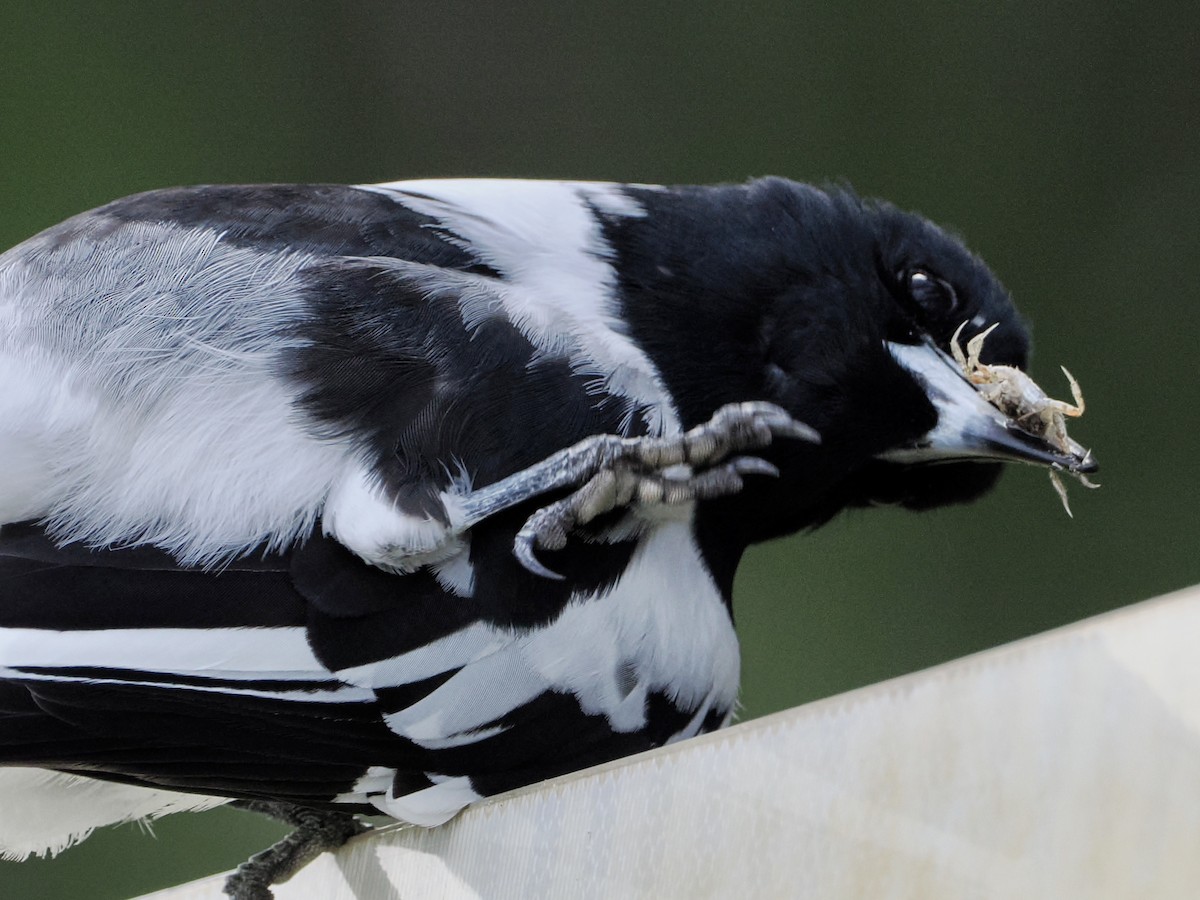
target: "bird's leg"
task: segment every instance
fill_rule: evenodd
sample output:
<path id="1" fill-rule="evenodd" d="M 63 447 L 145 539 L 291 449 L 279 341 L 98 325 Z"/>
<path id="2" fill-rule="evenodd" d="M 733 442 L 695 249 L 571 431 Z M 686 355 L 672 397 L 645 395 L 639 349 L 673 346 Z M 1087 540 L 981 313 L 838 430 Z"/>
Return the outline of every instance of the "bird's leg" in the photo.
<path id="1" fill-rule="evenodd" d="M 321 853 L 338 848 L 354 836 L 370 829 L 347 813 L 312 809 L 284 802 L 252 800 L 233 801 L 229 806 L 262 814 L 294 827 L 294 831 L 270 847 L 252 857 L 227 878 L 223 892 L 234 900 L 273 900 L 271 885 L 284 882 Z"/>
<path id="2" fill-rule="evenodd" d="M 525 567 L 545 577 L 556 577 L 537 562 L 533 547 L 561 548 L 569 532 L 604 513 L 631 503 L 674 505 L 740 491 L 744 474 L 773 474 L 773 469 L 762 460 L 732 455 L 768 446 L 776 436 L 818 442 L 815 431 L 790 417 L 782 408 L 768 402 L 745 402 L 721 406 L 709 421 L 677 436 L 626 438 L 615 435 L 593 435 L 499 481 L 466 493 L 442 492 L 439 498 L 446 514 L 440 518 L 398 511 L 366 471 L 353 471 L 340 481 L 327 500 L 323 516 L 325 531 L 370 564 L 403 574 L 448 559 L 463 548 L 465 532 L 490 517 L 554 490 L 578 487 L 570 496 L 539 511 L 525 526 L 513 549 Z"/>
<path id="3" fill-rule="evenodd" d="M 679 436 L 630 438 L 608 435 L 591 436 L 512 476 L 461 497 L 453 519 L 464 529 L 498 512 L 553 490 L 580 485 L 572 494 L 534 513 L 518 535 L 513 552 L 529 570 L 548 578 L 560 578 L 538 562 L 534 552 L 537 547 L 556 549 L 564 546 L 570 531 L 602 514 L 633 503 L 676 505 L 740 491 L 744 474 L 776 474 L 773 466 L 756 457 L 731 456 L 742 451 L 761 449 L 780 436 L 815 442 L 820 440 L 814 430 L 790 417 L 781 407 L 765 402 L 746 402 L 722 406 L 709 421 Z"/>

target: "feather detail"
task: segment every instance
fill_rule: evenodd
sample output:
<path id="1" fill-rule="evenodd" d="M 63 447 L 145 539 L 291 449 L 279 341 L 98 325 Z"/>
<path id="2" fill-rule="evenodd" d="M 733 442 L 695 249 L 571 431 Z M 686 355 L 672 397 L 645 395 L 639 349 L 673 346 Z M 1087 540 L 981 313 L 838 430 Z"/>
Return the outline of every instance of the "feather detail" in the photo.
<path id="1" fill-rule="evenodd" d="M 0 844 L 0 856 L 9 860 L 21 860 L 31 856 L 51 856 L 87 837 L 97 827 L 155 818 L 175 812 L 207 810 L 227 803 L 229 799 L 178 793 L 110 782 L 34 768 L 6 767 L 0 769 Z"/>

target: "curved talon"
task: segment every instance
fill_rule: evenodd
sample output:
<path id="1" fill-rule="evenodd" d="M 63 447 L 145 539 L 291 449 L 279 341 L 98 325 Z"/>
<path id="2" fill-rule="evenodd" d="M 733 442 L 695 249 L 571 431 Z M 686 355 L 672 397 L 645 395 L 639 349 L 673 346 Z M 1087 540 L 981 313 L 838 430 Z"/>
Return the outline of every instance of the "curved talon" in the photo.
<path id="1" fill-rule="evenodd" d="M 765 405 L 774 409 L 766 410 L 769 417 L 762 418 L 762 422 L 766 425 L 770 432 L 771 437 L 785 437 L 820 444 L 821 440 L 819 433 L 812 427 L 795 419 L 780 407 L 770 404 Z"/>
<path id="2" fill-rule="evenodd" d="M 821 437 L 818 431 L 805 423 L 793 419 L 778 428 L 778 435 L 819 445 L 821 441 Z"/>
<path id="3" fill-rule="evenodd" d="M 776 466 L 762 458 L 749 456 L 739 456 L 730 461 L 733 470 L 742 475 L 761 475 L 771 477 L 780 477 L 780 472 Z"/>
<path id="4" fill-rule="evenodd" d="M 564 576 L 546 567 L 537 559 L 534 548 L 537 539 L 535 534 L 527 534 L 524 528 L 515 539 L 512 552 L 520 564 L 532 574 L 552 580 L 560 581 L 564 580 Z"/>

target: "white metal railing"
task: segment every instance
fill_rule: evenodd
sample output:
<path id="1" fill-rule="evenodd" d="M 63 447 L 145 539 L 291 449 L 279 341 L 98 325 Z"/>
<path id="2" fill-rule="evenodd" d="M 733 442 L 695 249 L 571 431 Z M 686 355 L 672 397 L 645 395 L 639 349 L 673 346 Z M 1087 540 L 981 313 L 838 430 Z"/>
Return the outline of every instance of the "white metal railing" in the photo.
<path id="1" fill-rule="evenodd" d="M 277 900 L 394 900 L 402 898 L 923 898 L 1195 898 L 1200 878 L 1200 597 L 1200 587 L 1128 608 L 954 662 L 500 797 L 471 808 L 445 827 L 381 829 L 314 863 L 276 891 Z M 220 877 L 149 895 L 157 900 L 220 899 Z"/>

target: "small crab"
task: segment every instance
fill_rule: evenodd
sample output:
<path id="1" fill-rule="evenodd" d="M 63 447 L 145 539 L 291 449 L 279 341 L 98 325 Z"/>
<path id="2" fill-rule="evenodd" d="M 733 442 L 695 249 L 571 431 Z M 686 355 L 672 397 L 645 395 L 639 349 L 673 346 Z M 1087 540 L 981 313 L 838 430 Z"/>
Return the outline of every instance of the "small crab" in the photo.
<path id="1" fill-rule="evenodd" d="M 959 342 L 960 336 L 967 323 L 963 322 L 955 332 L 950 343 L 952 353 L 967 379 L 974 385 L 981 395 L 1023 431 L 1046 441 L 1066 456 L 1073 456 L 1077 446 L 1068 436 L 1065 419 L 1081 417 L 1085 410 L 1085 402 L 1078 382 L 1065 367 L 1060 366 L 1069 383 L 1074 403 L 1053 399 L 1023 371 L 1011 366 L 982 364 L 979 359 L 985 339 L 999 324 L 994 324 L 967 342 L 965 356 Z M 1055 468 L 1050 468 L 1049 477 L 1068 515 L 1072 515 L 1067 498 L 1066 490 Z M 1075 468 L 1067 468 L 1069 473 L 1088 488 L 1100 487 Z M 1083 455 L 1084 464 L 1090 459 L 1090 450 Z"/>

